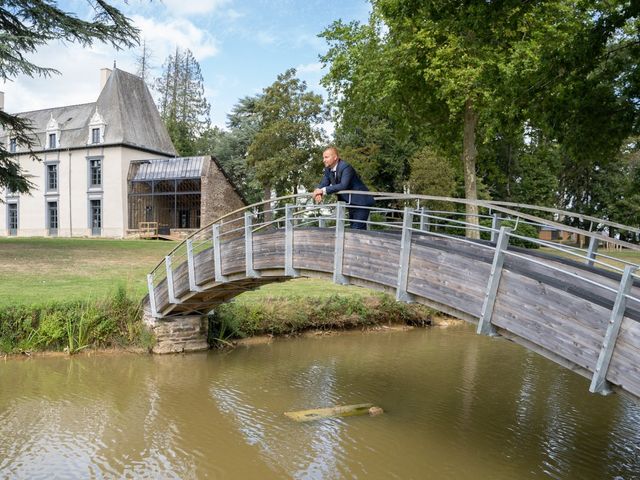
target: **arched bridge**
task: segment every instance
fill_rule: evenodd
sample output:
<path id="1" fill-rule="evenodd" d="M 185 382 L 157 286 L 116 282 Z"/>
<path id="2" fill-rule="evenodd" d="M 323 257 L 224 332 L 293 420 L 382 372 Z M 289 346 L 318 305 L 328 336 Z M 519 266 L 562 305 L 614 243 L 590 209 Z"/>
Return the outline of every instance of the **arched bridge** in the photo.
<path id="1" fill-rule="evenodd" d="M 308 195 L 285 197 L 231 213 L 199 231 L 175 248 L 148 276 L 149 295 L 147 309 L 159 322 L 186 315 L 201 315 L 241 293 L 268 283 L 300 277 L 324 277 L 340 284 L 350 284 L 393 293 L 398 300 L 425 304 L 464 320 L 475 323 L 479 334 L 504 336 L 591 379 L 590 391 L 604 393 L 617 389 L 640 399 L 640 281 L 637 262 L 617 260 L 606 253 L 609 248 L 640 251 L 639 246 L 620 239 L 640 240 L 640 230 L 591 217 L 536 206 L 397 194 L 374 194 L 377 198 L 366 231 L 348 229 L 344 204 L 312 205 Z M 585 248 L 520 234 L 521 230 L 546 233 L 552 239 L 569 237 Z M 477 207 L 476 221 L 461 211 L 467 203 Z M 560 223 L 570 217 L 585 230 Z"/>

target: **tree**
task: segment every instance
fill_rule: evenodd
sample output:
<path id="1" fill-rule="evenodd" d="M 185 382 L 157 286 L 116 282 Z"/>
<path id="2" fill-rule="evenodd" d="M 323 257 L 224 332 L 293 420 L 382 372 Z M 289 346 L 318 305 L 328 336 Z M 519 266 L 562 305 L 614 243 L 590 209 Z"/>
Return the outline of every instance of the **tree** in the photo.
<path id="1" fill-rule="evenodd" d="M 136 63 L 136 74 L 146 83 L 148 82 L 150 73 L 151 66 L 150 64 L 153 53 L 151 49 L 146 45 L 146 39 L 143 39 L 142 45 L 142 49 L 135 59 Z"/>
<path id="2" fill-rule="evenodd" d="M 196 140 L 210 125 L 210 106 L 204 94 L 204 83 L 199 64 L 189 49 L 182 52 L 176 47 L 175 53 L 168 57 L 163 66 L 163 71 L 160 77 L 156 79 L 155 88 L 160 95 L 158 106 L 161 117 L 165 123 L 170 136 L 179 154 L 186 156 L 195 154 Z"/>
<path id="3" fill-rule="evenodd" d="M 278 75 L 277 80 L 263 91 L 262 95 L 256 100 L 255 111 L 258 115 L 260 126 L 248 149 L 247 163 L 255 169 L 257 179 L 263 187 L 264 200 L 271 198 L 271 193 L 274 189 L 278 195 L 297 193 L 298 187 L 302 185 L 311 186 L 317 179 L 321 165 L 319 158 L 321 148 L 320 144 L 324 139 L 320 125 L 325 118 L 322 96 L 308 91 L 306 83 L 296 78 L 296 69 L 289 69 L 285 73 Z"/>
<path id="4" fill-rule="evenodd" d="M 107 43 L 116 48 L 130 48 L 138 43 L 138 32 L 129 19 L 107 1 L 97 0 L 90 2 L 96 12 L 92 20 L 83 20 L 58 8 L 57 2 L 49 0 L 12 0 L 0 3 L 0 79 L 10 80 L 22 74 L 32 77 L 59 74 L 55 69 L 36 65 L 28 59 L 29 55 L 35 53 L 39 47 L 52 41 L 59 40 L 89 46 L 97 41 Z M 34 186 L 25 176 L 20 167 L 7 151 L 4 145 L 0 145 L 0 188 L 6 187 L 15 192 L 26 193 Z M 30 125 L 19 117 L 0 110 L 0 127 L 19 143 L 31 151 L 34 145 Z M 31 153 L 33 160 L 38 158 Z"/>
<path id="5" fill-rule="evenodd" d="M 591 151 L 601 160 L 607 147 L 620 145 L 637 115 L 631 113 L 638 91 L 638 55 L 637 2 L 618 3 L 595 0 L 512 1 L 489 2 L 434 0 L 418 2 L 395 0 L 372 0 L 373 9 L 368 24 L 336 22 L 322 34 L 330 43 L 330 49 L 322 59 L 331 68 L 324 79 L 340 112 L 338 122 L 357 122 L 376 113 L 388 116 L 398 136 L 415 139 L 418 145 L 435 145 L 442 154 L 460 156 L 467 199 L 477 198 L 478 151 L 486 144 L 515 146 L 525 153 L 527 149 L 522 140 L 527 122 L 543 132 L 544 145 L 556 143 L 566 151 L 572 162 L 578 162 L 576 145 L 592 145 Z M 475 223 L 476 208 L 467 208 L 468 223 Z M 529 160 L 544 162 L 544 156 L 534 151 Z M 602 124 L 611 115 L 617 120 L 605 129 Z M 513 170 L 506 179 L 513 182 L 521 172 Z M 512 149 L 508 156 L 509 166 L 518 157 Z M 471 227 L 466 234 L 477 237 L 478 231 Z M 607 135 L 606 130 L 616 130 L 615 135 Z"/>
<path id="6" fill-rule="evenodd" d="M 204 132 L 197 141 L 197 154 L 212 154 L 218 159 L 225 171 L 242 192 L 249 203 L 254 203 L 260 201 L 262 194 L 262 189 L 259 183 L 255 178 L 255 169 L 247 164 L 248 149 L 260 128 L 260 119 L 256 109 L 256 104 L 260 96 L 241 98 L 227 117 L 227 123 L 228 131 L 224 131 L 215 127 Z"/>

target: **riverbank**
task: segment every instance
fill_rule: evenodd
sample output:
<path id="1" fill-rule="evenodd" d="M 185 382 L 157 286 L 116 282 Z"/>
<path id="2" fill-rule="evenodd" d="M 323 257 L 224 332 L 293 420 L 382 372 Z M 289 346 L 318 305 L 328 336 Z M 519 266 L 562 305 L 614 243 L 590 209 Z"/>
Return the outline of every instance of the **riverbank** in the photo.
<path id="1" fill-rule="evenodd" d="M 326 289 L 308 289 L 310 283 L 318 288 L 318 280 L 298 280 L 296 284 L 287 286 L 285 295 L 278 295 L 278 290 L 266 288 L 239 296 L 236 300 L 220 306 L 208 316 L 208 342 L 211 347 L 228 347 L 238 340 L 261 336 L 291 336 L 310 331 L 321 332 L 369 329 L 399 325 L 426 326 L 432 323 L 435 312 L 421 305 L 396 302 L 392 297 L 360 289 L 356 293 L 326 294 Z M 47 302 L 39 305 L 20 305 L 4 306 L 0 311 L 0 355 L 33 354 L 39 352 L 61 352 L 66 354 L 110 350 L 144 352 L 152 349 L 156 340 L 142 322 L 142 303 L 123 287 L 118 287 L 112 294 L 100 299 Z"/>

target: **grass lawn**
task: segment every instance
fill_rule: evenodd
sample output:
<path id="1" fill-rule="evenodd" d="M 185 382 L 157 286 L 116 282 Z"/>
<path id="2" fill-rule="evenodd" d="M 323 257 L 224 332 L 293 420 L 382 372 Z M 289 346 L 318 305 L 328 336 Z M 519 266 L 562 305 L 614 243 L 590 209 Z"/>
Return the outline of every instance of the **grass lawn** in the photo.
<path id="1" fill-rule="evenodd" d="M 164 256 L 176 246 L 177 242 L 142 240 L 82 239 L 52 238 L 0 238 L 0 307 L 21 304 L 41 304 L 53 301 L 78 300 L 104 297 L 115 291 L 118 285 L 124 285 L 131 296 L 141 297 L 147 293 L 146 275 Z M 323 297 L 338 294 L 369 296 L 372 292 L 361 288 L 339 286 L 327 281 L 312 279 L 299 279 L 293 281 L 268 285 L 257 291 L 243 294 L 238 298 L 241 303 L 256 302 L 267 296 L 306 296 Z"/>
<path id="2" fill-rule="evenodd" d="M 598 253 L 610 257 L 637 264 L 640 264 L 640 251 L 622 250 L 614 250 L 610 251 L 604 250 L 599 250 Z M 567 254 L 551 248 L 544 247 L 539 250 L 554 255 L 562 256 L 580 262 L 582 259 L 573 255 Z M 601 262 L 611 265 L 618 268 L 624 268 L 625 264 L 608 258 L 604 258 L 597 255 L 596 259 Z M 599 264 L 595 265 L 599 267 L 603 267 Z"/>
<path id="3" fill-rule="evenodd" d="M 130 294 L 142 297 L 146 292 L 146 274 L 177 244 L 173 242 L 142 240 L 77 239 L 37 238 L 0 238 L 0 306 L 22 304 L 40 304 L 52 301 L 86 299 L 103 297 L 114 291 L 118 285 L 124 285 Z"/>

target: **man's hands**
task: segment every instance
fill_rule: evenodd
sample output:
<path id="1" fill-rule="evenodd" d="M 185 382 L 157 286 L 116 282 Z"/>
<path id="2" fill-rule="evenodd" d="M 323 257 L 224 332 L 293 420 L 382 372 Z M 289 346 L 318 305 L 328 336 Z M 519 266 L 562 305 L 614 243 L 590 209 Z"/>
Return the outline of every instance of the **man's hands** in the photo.
<path id="1" fill-rule="evenodd" d="M 313 197 L 316 204 L 321 202 L 323 197 L 323 190 L 319 188 L 316 188 L 313 192 Z"/>

